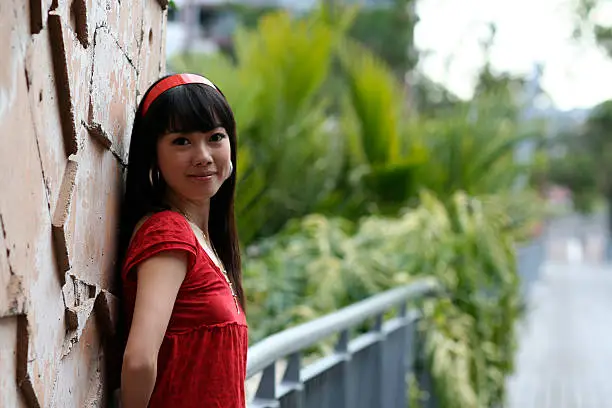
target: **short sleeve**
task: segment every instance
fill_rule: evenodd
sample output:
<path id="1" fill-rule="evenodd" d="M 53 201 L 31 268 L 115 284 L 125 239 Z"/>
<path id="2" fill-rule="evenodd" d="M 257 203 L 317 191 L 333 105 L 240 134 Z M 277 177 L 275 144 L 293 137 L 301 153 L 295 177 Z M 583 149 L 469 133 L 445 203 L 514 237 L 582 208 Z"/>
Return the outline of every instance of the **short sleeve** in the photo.
<path id="1" fill-rule="evenodd" d="M 191 270 L 195 262 L 197 254 L 197 241 L 187 221 L 178 213 L 171 211 L 164 211 L 154 214 L 148 218 L 136 232 L 128 248 L 122 270 L 122 277 L 124 280 L 135 281 L 135 275 L 132 273 L 136 266 L 145 260 L 164 251 L 178 250 L 182 250 L 188 253 L 189 267 Z"/>

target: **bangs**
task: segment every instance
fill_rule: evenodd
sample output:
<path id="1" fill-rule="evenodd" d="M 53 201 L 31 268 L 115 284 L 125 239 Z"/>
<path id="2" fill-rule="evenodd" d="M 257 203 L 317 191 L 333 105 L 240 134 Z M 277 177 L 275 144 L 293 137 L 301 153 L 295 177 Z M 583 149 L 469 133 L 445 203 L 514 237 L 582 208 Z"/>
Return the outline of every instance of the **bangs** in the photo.
<path id="1" fill-rule="evenodd" d="M 159 96 L 152 104 L 146 116 L 152 128 L 157 130 L 157 136 L 169 133 L 207 132 L 218 127 L 223 127 L 229 132 L 233 132 L 233 115 L 225 99 L 219 91 L 205 84 L 186 84 L 170 89 Z"/>

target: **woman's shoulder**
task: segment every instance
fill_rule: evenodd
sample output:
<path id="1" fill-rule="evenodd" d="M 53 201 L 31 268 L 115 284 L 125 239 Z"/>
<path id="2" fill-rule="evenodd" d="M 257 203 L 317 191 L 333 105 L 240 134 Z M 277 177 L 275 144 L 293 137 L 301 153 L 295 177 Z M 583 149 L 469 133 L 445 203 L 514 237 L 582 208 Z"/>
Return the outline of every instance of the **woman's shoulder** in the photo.
<path id="1" fill-rule="evenodd" d="M 147 214 L 137 223 L 134 229 L 131 240 L 131 246 L 135 244 L 141 244 L 145 241 L 157 241 L 174 240 L 185 241 L 194 245 L 194 238 L 190 227 L 185 218 L 180 214 L 174 211 L 168 210 L 163 210 L 158 212 Z"/>
<path id="2" fill-rule="evenodd" d="M 189 225 L 183 216 L 173 211 L 167 210 L 157 212 L 148 214 L 139 221 L 134 229 L 127 251 L 124 262 L 124 274 L 130 270 L 138 263 L 147 258 L 165 250 L 184 250 L 190 253 L 194 259 L 197 252 L 197 241 Z"/>
<path id="3" fill-rule="evenodd" d="M 189 226 L 185 218 L 180 214 L 171 210 L 161 210 L 161 211 L 150 213 L 142 217 L 136 225 L 134 229 L 134 235 L 143 229 L 177 229 L 182 230 L 189 229 Z"/>

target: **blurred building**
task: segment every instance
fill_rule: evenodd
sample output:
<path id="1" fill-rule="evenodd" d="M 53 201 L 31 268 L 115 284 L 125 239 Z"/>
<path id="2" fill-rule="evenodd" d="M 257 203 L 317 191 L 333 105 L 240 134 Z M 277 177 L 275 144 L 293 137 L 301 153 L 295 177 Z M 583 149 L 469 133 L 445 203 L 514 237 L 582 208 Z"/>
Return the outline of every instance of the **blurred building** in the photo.
<path id="1" fill-rule="evenodd" d="M 300 13 L 313 9 L 317 4 L 317 0 L 174 0 L 176 7 L 168 10 L 166 42 L 166 56 L 168 60 L 176 54 L 185 52 L 204 53 L 213 53 L 221 49 L 231 47 L 233 33 L 246 16 L 255 17 L 265 11 L 273 9 L 283 9 L 295 13 Z M 358 4 L 367 9 L 384 8 L 394 5 L 394 0 L 345 0 L 345 3 Z M 414 2 L 410 7 L 410 12 L 414 14 Z"/>
<path id="2" fill-rule="evenodd" d="M 169 9 L 168 14 L 166 41 L 166 54 L 167 58 L 182 52 L 211 53 L 217 51 L 220 47 L 228 44 L 235 29 L 237 22 L 236 16 L 227 7 L 230 3 L 224 0 L 175 0 L 176 8 Z M 239 0 L 243 1 L 251 1 L 255 2 L 260 0 Z"/>

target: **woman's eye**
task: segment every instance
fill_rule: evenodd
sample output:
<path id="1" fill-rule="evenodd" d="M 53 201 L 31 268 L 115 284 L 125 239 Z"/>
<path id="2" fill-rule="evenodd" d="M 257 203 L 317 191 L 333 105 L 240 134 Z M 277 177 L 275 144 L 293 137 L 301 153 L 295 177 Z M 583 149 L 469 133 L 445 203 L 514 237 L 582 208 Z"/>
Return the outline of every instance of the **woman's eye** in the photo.
<path id="1" fill-rule="evenodd" d="M 173 140 L 173 144 L 183 146 L 189 144 L 189 140 L 188 139 L 183 137 L 180 137 Z"/>
<path id="2" fill-rule="evenodd" d="M 214 142 L 218 142 L 222 140 L 222 139 L 226 137 L 226 135 L 222 133 L 216 133 L 211 136 L 210 141 Z"/>

